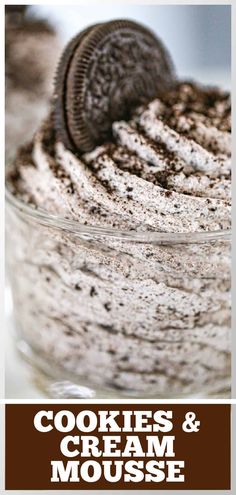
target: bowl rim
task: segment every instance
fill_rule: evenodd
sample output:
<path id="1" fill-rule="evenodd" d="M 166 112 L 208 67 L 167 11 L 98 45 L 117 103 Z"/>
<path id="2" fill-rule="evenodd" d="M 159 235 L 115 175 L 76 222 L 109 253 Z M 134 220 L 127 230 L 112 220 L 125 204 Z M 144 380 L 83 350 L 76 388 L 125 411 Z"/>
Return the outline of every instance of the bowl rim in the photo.
<path id="1" fill-rule="evenodd" d="M 227 241 L 231 241 L 232 232 L 231 229 L 212 231 L 207 231 L 199 232 L 199 231 L 183 233 L 172 233 L 157 231 L 145 231 L 123 230 L 117 229 L 113 227 L 95 226 L 82 224 L 76 220 L 66 218 L 62 216 L 50 213 L 43 209 L 34 207 L 26 203 L 22 200 L 13 195 L 6 185 L 5 192 L 6 204 L 12 208 L 18 215 L 26 221 L 35 222 L 46 227 L 52 227 L 58 230 L 69 232 L 74 235 L 80 235 L 92 237 L 110 237 L 122 240 L 133 241 L 144 243 L 165 244 L 188 244 L 203 243 L 222 240 Z"/>

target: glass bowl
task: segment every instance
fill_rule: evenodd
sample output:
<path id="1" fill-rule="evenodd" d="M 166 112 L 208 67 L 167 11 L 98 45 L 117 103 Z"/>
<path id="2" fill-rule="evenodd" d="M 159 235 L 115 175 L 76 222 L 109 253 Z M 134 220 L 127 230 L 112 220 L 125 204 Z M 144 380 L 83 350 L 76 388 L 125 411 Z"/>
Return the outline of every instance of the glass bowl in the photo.
<path id="1" fill-rule="evenodd" d="M 48 397 L 89 398 L 96 397 L 135 398 L 230 397 L 231 321 L 230 299 L 231 235 L 229 231 L 183 233 L 175 234 L 152 232 L 120 231 L 110 228 L 90 227 L 48 213 L 25 204 L 7 191 L 6 226 L 7 247 L 6 251 L 7 265 L 13 300 L 17 346 L 28 362 Z"/>

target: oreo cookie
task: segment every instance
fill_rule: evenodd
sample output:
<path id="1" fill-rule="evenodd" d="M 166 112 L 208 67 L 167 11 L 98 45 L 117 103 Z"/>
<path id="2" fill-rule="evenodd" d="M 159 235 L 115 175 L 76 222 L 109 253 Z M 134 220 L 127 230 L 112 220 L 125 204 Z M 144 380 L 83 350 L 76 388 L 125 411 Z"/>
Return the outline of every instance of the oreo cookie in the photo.
<path id="1" fill-rule="evenodd" d="M 175 82 L 175 77 L 172 62 L 166 50 L 158 38 L 146 28 L 134 22 L 126 20 L 116 20 L 106 23 L 93 25 L 83 31 L 68 44 L 60 61 L 55 80 L 54 107 L 54 124 L 58 138 L 71 150 L 83 153 L 92 150 L 95 146 L 105 142 L 111 138 L 112 122 L 116 120 L 128 119 L 136 107 L 157 97 L 159 93 L 168 88 Z"/>

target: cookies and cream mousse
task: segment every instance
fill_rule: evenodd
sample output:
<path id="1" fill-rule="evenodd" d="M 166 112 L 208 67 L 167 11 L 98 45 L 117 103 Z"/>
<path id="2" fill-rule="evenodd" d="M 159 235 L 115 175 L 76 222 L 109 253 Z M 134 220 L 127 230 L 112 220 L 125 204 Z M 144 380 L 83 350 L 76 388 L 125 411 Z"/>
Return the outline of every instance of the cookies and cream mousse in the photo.
<path id="1" fill-rule="evenodd" d="M 6 5 L 5 27 L 6 49 L 6 156 L 7 160 L 12 159 L 15 155 L 18 147 L 31 140 L 41 121 L 46 117 L 49 107 L 49 103 L 53 88 L 53 78 L 55 70 L 61 51 L 61 43 L 58 34 L 53 26 L 49 22 L 30 13 L 28 6 L 24 5 Z"/>
<path id="2" fill-rule="evenodd" d="M 11 235 L 20 246 L 13 269 L 20 289 L 15 296 L 17 312 L 23 338 L 44 358 L 74 376 L 83 376 L 95 387 L 117 389 L 129 394 L 186 395 L 206 390 L 218 393 L 227 389 L 230 364 L 230 247 L 227 240 L 200 243 L 174 244 L 174 234 L 208 233 L 229 230 L 231 221 L 230 176 L 231 171 L 230 114 L 230 94 L 217 88 L 204 87 L 194 82 L 176 80 L 171 62 L 160 42 L 134 23 L 114 21 L 102 27 L 96 26 L 72 41 L 62 60 L 57 79 L 54 108 L 29 145 L 21 149 L 8 174 L 8 188 L 16 197 L 37 209 L 88 226 L 103 227 L 98 236 L 71 235 L 63 231 L 29 227 L 33 254 L 29 249 L 25 223 Z M 137 242 L 119 235 L 105 236 L 106 228 L 143 234 L 169 233 L 173 244 L 153 242 Z M 120 77 L 122 71 L 131 75 L 128 82 L 121 80 L 123 90 L 115 94 L 104 89 L 101 78 L 106 82 Z M 146 52 L 151 45 L 153 49 L 153 64 L 148 93 L 144 82 Z M 86 78 L 80 66 L 83 49 L 88 53 Z M 110 70 L 114 54 L 119 54 L 120 71 Z M 116 110 L 110 123 L 107 118 L 113 97 Z M 136 72 L 133 76 L 132 59 L 126 64 L 127 51 L 133 54 Z M 165 76 L 158 80 L 158 63 L 165 71 Z M 83 105 L 83 112 L 76 114 L 76 107 Z M 76 102 L 75 93 L 79 89 L 80 99 Z M 138 52 L 141 63 L 136 71 Z M 131 111 L 127 113 L 129 97 Z M 101 59 L 105 68 L 101 71 Z M 86 79 L 87 92 L 83 84 Z"/>

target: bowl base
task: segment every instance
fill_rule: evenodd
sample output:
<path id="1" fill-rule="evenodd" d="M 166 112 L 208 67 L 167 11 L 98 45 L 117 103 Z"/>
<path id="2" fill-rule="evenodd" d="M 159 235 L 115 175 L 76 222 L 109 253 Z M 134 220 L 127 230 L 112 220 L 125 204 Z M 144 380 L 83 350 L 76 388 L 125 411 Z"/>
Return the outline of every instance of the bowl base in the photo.
<path id="1" fill-rule="evenodd" d="M 142 399 L 151 400 L 168 399 L 205 399 L 209 398 L 220 399 L 231 399 L 229 380 L 222 384 L 221 389 L 212 392 L 208 391 L 190 394 L 178 394 L 178 396 L 153 394 L 133 392 L 122 390 L 114 390 L 107 388 L 100 388 L 94 385 L 88 386 L 88 381 L 86 377 L 80 376 L 75 377 L 63 369 L 52 366 L 37 352 L 33 350 L 31 346 L 22 339 L 17 341 L 17 350 L 21 357 L 27 364 L 31 378 L 37 388 L 47 397 L 53 399 L 82 399 L 86 400 L 97 399 Z"/>

